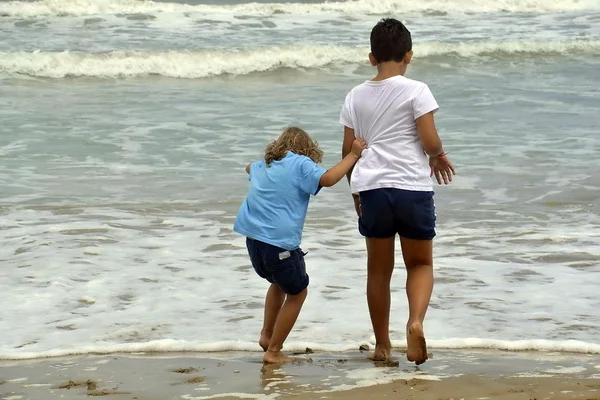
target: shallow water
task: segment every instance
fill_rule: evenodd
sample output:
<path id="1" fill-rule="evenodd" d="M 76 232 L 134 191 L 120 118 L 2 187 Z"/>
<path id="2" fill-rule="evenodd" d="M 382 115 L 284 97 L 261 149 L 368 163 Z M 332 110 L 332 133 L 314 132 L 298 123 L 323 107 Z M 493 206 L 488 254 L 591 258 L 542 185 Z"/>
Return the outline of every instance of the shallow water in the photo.
<path id="1" fill-rule="evenodd" d="M 326 153 L 325 167 L 339 160 L 342 130 L 336 120 L 346 91 L 373 74 L 366 61 L 369 30 L 379 17 L 398 7 L 394 2 L 240 4 L 160 3 L 113 0 L 99 1 L 0 2 L 0 87 L 0 261 L 0 289 L 5 295 L 0 314 L 0 358 L 19 358 L 92 351 L 255 349 L 266 285 L 251 270 L 242 239 L 230 230 L 248 184 L 242 167 L 261 156 L 266 144 L 288 124 L 299 124 L 315 136 Z M 442 109 L 436 114 L 438 127 L 458 174 L 451 186 L 436 188 L 438 227 L 435 250 L 437 282 L 425 329 L 432 347 L 487 347 L 600 352 L 597 283 L 600 278 L 600 181 L 596 154 L 600 149 L 597 74 L 600 63 L 600 4 L 596 1 L 529 1 L 507 2 L 433 2 L 425 12 L 421 2 L 409 2 L 402 17 L 413 32 L 415 57 L 407 76 L 428 82 Z M 343 182 L 312 199 L 303 242 L 311 284 L 309 298 L 285 348 L 345 350 L 372 340 L 365 297 L 365 254 L 347 185 Z M 395 343 L 402 345 L 407 310 L 399 251 L 392 320 Z"/>

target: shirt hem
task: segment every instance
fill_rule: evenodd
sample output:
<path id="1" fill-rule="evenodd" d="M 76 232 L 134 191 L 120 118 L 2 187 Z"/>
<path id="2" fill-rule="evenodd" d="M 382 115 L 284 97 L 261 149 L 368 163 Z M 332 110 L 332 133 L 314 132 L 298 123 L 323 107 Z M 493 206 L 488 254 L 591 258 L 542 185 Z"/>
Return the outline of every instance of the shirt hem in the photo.
<path id="1" fill-rule="evenodd" d="M 351 121 L 348 121 L 342 118 L 340 118 L 339 123 L 344 126 L 354 130 L 354 129 L 353 125 Z"/>
<path id="2" fill-rule="evenodd" d="M 321 172 L 319 176 L 319 180 L 317 181 L 317 185 L 316 189 L 311 192 L 311 195 L 315 196 L 321 191 L 322 187 L 321 183 L 320 185 L 320 180 L 321 180 L 323 176 L 328 170 L 321 168 Z"/>
<path id="3" fill-rule="evenodd" d="M 281 248 L 285 250 L 291 251 L 296 249 L 300 247 L 298 246 L 300 245 L 293 247 L 282 245 L 284 243 L 277 243 L 277 242 L 259 235 L 250 234 L 250 233 L 238 228 L 234 227 L 233 231 L 237 233 L 252 239 L 260 241 L 276 247 Z"/>
<path id="4" fill-rule="evenodd" d="M 428 192 L 433 191 L 433 185 L 426 186 L 408 185 L 399 184 L 391 183 L 381 183 L 379 184 L 366 186 L 357 188 L 353 187 L 351 190 L 352 194 L 358 194 L 361 192 L 378 189 L 390 188 L 403 190 L 414 191 Z"/>

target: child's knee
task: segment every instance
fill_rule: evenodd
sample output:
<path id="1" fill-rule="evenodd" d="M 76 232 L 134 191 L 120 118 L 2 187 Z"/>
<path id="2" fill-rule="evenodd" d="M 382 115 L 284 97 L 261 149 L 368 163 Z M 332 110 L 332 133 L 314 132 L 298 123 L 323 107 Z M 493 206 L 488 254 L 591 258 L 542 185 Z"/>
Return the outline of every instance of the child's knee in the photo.
<path id="1" fill-rule="evenodd" d="M 423 273 L 433 273 L 433 265 L 428 263 L 414 263 L 412 264 L 408 264 L 407 263 L 406 268 L 408 272 L 418 272 L 416 271 Z"/>

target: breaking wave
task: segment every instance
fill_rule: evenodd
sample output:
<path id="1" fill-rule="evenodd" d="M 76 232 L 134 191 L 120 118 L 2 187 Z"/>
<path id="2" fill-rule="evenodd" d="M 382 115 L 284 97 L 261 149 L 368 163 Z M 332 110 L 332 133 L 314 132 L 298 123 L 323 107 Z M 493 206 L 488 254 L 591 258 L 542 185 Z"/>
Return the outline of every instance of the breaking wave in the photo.
<path id="1" fill-rule="evenodd" d="M 45 78 L 90 77 L 101 78 L 116 78 L 139 77 L 154 75 L 169 77 L 194 79 L 225 75 L 245 75 L 257 72 L 273 71 L 281 68 L 302 69 L 320 69 L 342 65 L 367 63 L 368 48 L 362 47 L 317 45 L 306 46 L 277 46 L 226 52 L 214 50 L 204 51 L 177 51 L 165 52 L 119 51 L 103 53 L 55 52 L 16 52 L 0 53 L 0 73 L 12 75 L 24 75 Z M 415 58 L 421 59 L 444 56 L 453 56 L 465 58 L 474 58 L 478 57 L 497 58 L 518 54 L 533 57 L 541 55 L 561 55 L 577 53 L 600 53 L 600 41 L 573 40 L 562 42 L 486 42 L 462 43 L 421 43 L 415 45 Z"/>
<path id="2" fill-rule="evenodd" d="M 332 12 L 346 14 L 380 15 L 392 13 L 430 12 L 453 13 L 486 12 L 555 12 L 600 9 L 600 3 L 596 0 L 482 0 L 478 1 L 464 0 L 432 0 L 427 2 L 420 0 L 363 0 L 314 3 L 248 3 L 233 5 L 190 5 L 178 3 L 158 2 L 139 0 L 40 0 L 35 2 L 24 2 L 18 1 L 0 2 L 0 16 L 19 17 L 54 16 L 81 16 L 107 14 L 128 14 L 143 13 L 147 14 L 187 12 L 196 13 L 238 13 L 267 15 L 275 13 L 307 14 Z"/>

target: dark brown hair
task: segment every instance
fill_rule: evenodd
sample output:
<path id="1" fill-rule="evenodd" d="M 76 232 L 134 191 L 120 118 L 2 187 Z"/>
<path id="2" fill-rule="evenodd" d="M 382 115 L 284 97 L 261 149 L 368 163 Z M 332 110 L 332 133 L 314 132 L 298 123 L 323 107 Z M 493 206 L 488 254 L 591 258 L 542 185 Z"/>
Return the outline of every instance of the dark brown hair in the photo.
<path id="1" fill-rule="evenodd" d="M 370 38 L 371 47 L 371 51 L 378 64 L 390 61 L 401 62 L 407 53 L 412 50 L 412 41 L 410 31 L 398 20 L 391 18 L 384 18 L 378 22 L 372 30 Z"/>

